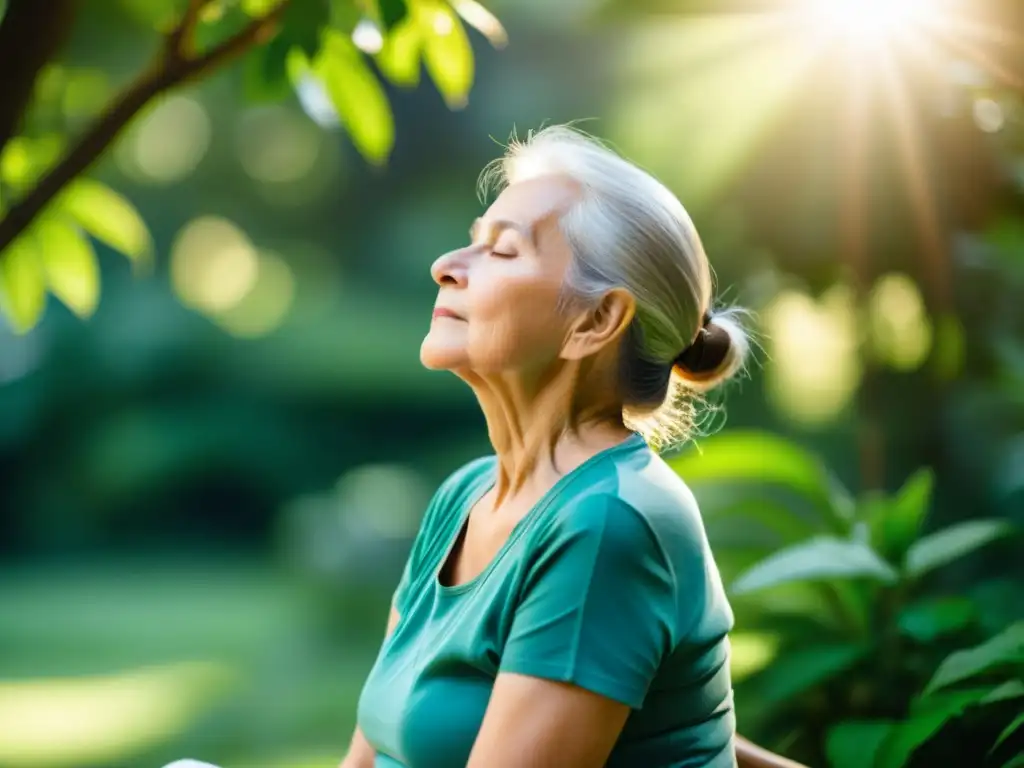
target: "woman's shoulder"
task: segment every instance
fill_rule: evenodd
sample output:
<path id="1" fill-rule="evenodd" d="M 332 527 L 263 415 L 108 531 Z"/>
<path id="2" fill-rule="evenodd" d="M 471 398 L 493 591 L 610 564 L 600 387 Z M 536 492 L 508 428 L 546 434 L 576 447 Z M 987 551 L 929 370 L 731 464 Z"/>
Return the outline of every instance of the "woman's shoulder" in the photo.
<path id="1" fill-rule="evenodd" d="M 695 498 L 687 486 L 662 459 L 652 452 L 643 451 L 604 466 L 599 476 L 592 473 L 566 489 L 557 501 L 557 509 L 549 517 L 552 528 L 549 532 L 563 535 L 599 537 L 609 546 L 637 547 L 655 550 L 670 560 L 702 554 L 706 546 L 706 538 Z"/>
<path id="2" fill-rule="evenodd" d="M 489 455 L 474 459 L 464 464 L 451 473 L 440 485 L 435 495 L 435 500 L 450 503 L 468 494 L 472 494 L 481 485 L 493 481 L 494 470 L 497 460 L 495 455 Z"/>

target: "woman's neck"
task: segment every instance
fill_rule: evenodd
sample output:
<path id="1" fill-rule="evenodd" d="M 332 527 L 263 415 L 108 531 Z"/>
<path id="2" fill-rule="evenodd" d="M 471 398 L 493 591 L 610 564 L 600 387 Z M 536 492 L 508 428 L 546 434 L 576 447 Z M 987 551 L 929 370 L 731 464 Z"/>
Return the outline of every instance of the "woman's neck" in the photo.
<path id="1" fill-rule="evenodd" d="M 622 405 L 607 396 L 612 389 L 602 384 L 605 378 L 592 369 L 584 370 L 578 362 L 564 362 L 559 368 L 529 382 L 517 377 L 478 378 L 470 381 L 485 417 L 489 436 L 498 460 L 498 474 L 495 487 L 495 506 L 527 489 L 546 490 L 558 478 L 600 451 L 622 442 L 631 433 L 622 423 Z"/>

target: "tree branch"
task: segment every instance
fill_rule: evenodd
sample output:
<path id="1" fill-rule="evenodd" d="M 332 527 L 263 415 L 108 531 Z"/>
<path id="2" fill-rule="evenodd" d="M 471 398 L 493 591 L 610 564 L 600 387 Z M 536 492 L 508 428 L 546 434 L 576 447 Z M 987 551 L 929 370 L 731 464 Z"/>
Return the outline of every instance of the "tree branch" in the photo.
<path id="1" fill-rule="evenodd" d="M 183 59 L 191 54 L 190 48 L 195 28 L 198 24 L 200 15 L 204 8 L 211 0 L 189 0 L 181 20 L 176 28 L 168 35 L 165 48 L 165 55 L 167 59 Z"/>
<path id="2" fill-rule="evenodd" d="M 279 21 L 290 0 L 285 0 L 265 16 L 253 20 L 237 33 L 218 44 L 202 55 L 194 58 L 163 54 L 154 67 L 146 71 L 123 91 L 80 137 L 64 158 L 48 173 L 0 221 L 0 261 L 4 258 L 5 250 L 70 182 L 87 169 L 99 158 L 134 117 L 155 97 L 181 84 L 199 79 L 240 56 L 252 47 L 266 42 L 276 34 Z M 181 24 L 171 33 L 171 37 L 177 36 L 189 17 L 187 13 Z"/>

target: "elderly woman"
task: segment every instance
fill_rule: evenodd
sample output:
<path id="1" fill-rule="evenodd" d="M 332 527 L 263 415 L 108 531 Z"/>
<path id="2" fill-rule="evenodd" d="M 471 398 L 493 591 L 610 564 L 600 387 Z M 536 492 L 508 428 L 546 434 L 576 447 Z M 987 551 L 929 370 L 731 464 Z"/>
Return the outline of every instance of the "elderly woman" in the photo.
<path id="1" fill-rule="evenodd" d="M 393 601 L 388 633 L 360 698 L 358 726 L 342 768 L 587 768 L 604 765 L 628 768 L 720 767 L 741 765 L 783 765 L 735 736 L 727 634 L 734 621 L 693 496 L 654 450 L 688 437 L 696 394 L 721 384 L 742 368 L 749 344 L 732 314 L 712 309 L 712 273 L 694 227 L 679 200 L 650 175 L 573 129 L 555 126 L 536 132 L 485 171 L 483 182 L 496 182 L 502 193 L 471 228 L 469 244 L 438 258 L 430 271 L 440 291 L 420 356 L 425 367 L 453 372 L 471 387 L 483 410 L 495 455 L 470 462 L 443 483 L 428 507 Z"/>

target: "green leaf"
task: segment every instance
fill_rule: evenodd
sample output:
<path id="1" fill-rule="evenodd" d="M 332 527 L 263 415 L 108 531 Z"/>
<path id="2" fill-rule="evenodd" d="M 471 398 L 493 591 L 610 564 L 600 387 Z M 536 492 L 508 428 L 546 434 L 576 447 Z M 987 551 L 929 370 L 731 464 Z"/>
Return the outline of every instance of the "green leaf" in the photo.
<path id="1" fill-rule="evenodd" d="M 78 225 L 95 238 L 134 261 L 138 261 L 148 258 L 152 252 L 152 240 L 144 221 L 129 201 L 102 183 L 86 178 L 78 178 L 71 184 L 62 196 L 59 205 Z"/>
<path id="2" fill-rule="evenodd" d="M 409 16 L 409 8 L 404 0 L 376 0 L 376 4 L 381 25 L 384 30 L 390 30 Z"/>
<path id="3" fill-rule="evenodd" d="M 433 1 L 417 5 L 417 19 L 424 37 L 424 59 L 427 70 L 449 108 L 457 109 L 466 106 L 474 75 L 474 58 L 469 39 L 461 22 L 450 6 L 444 3 Z"/>
<path id="4" fill-rule="evenodd" d="M 789 544 L 804 540 L 818 532 L 805 518 L 794 514 L 784 505 L 772 499 L 764 498 L 742 498 L 732 503 L 702 505 L 702 512 L 708 526 L 730 526 L 737 535 L 749 532 L 752 527 L 746 521 L 755 522 L 778 536 L 773 546 Z"/>
<path id="5" fill-rule="evenodd" d="M 945 723 L 961 714 L 967 707 L 980 701 L 988 691 L 984 689 L 975 689 L 933 698 L 916 702 L 908 719 L 896 726 L 882 744 L 876 757 L 876 768 L 903 768 L 915 750 L 927 741 L 940 730 Z"/>
<path id="6" fill-rule="evenodd" d="M 1002 768 L 1024 768 L 1024 753 L 1020 753 L 1013 758 L 1002 766 Z"/>
<path id="7" fill-rule="evenodd" d="M 84 318 L 91 316 L 95 310 L 99 299 L 100 285 L 99 268 L 94 250 L 90 242 L 79 229 L 67 220 L 53 216 L 46 216 L 37 223 L 36 232 L 44 276 L 53 294 L 78 316 Z"/>
<path id="8" fill-rule="evenodd" d="M 993 746 L 990 753 L 995 751 L 999 747 L 1018 730 L 1024 725 L 1024 712 L 1021 712 L 1000 734 Z"/>
<path id="9" fill-rule="evenodd" d="M 866 578 L 892 584 L 897 578 L 897 572 L 876 554 L 866 543 L 825 536 L 819 536 L 775 552 L 740 575 L 732 585 L 732 593 L 739 595 L 793 582 L 838 579 Z"/>
<path id="10" fill-rule="evenodd" d="M 0 255 L 0 308 L 7 317 L 14 332 L 20 334 L 25 333 L 35 326 L 45 306 L 45 284 L 40 264 L 37 244 L 30 232 L 22 235 L 8 246 Z"/>
<path id="11" fill-rule="evenodd" d="M 928 572 L 958 559 L 989 543 L 1005 536 L 1012 532 L 1013 528 L 1007 521 L 990 519 L 967 521 L 947 527 L 918 540 L 907 551 L 904 568 L 908 576 L 919 577 Z"/>
<path id="12" fill-rule="evenodd" d="M 758 699 L 769 704 L 781 704 L 819 685 L 827 682 L 849 670 L 867 654 L 868 650 L 864 645 L 844 644 L 825 644 L 783 649 L 766 669 L 750 678 Z"/>
<path id="13" fill-rule="evenodd" d="M 1014 679 L 1006 682 L 998 686 L 981 699 L 979 703 L 986 704 L 997 703 L 1024 697 L 1024 682 Z"/>
<path id="14" fill-rule="evenodd" d="M 898 624 L 902 633 L 921 643 L 928 643 L 964 628 L 971 624 L 976 618 L 975 606 L 968 598 L 948 597 L 913 603 L 906 606 L 901 612 L 898 618 Z"/>
<path id="15" fill-rule="evenodd" d="M 894 497 L 881 521 L 881 551 L 895 562 L 900 562 L 919 534 L 921 525 L 929 506 L 934 486 L 934 474 L 930 468 L 923 468 L 912 475 Z"/>
<path id="16" fill-rule="evenodd" d="M 420 26 L 410 17 L 399 24 L 386 36 L 381 50 L 375 57 L 378 68 L 389 81 L 398 86 L 405 87 L 415 87 L 420 83 L 421 57 L 423 38 Z"/>
<path id="17" fill-rule="evenodd" d="M 330 9 L 330 18 L 329 23 L 332 28 L 347 35 L 351 35 L 359 23 L 364 17 L 364 8 L 358 3 L 353 0 L 331 0 Z"/>
<path id="18" fill-rule="evenodd" d="M 292 87 L 285 64 L 292 45 L 279 34 L 267 44 L 254 49 L 245 57 L 244 88 L 246 98 L 255 103 L 281 100 L 291 93 Z"/>
<path id="19" fill-rule="evenodd" d="M 1007 664 L 1024 664 L 1024 621 L 1019 621 L 981 645 L 952 653 L 942 662 L 923 692 L 929 694 L 937 690 L 966 680 Z"/>
<path id="20" fill-rule="evenodd" d="M 324 47 L 314 70 L 323 80 L 328 94 L 342 122 L 360 153 L 370 162 L 381 164 L 387 160 L 394 143 L 394 121 L 387 97 L 379 80 L 367 65 L 362 55 L 348 38 L 331 30 L 325 36 Z"/>
<path id="21" fill-rule="evenodd" d="M 831 516 L 836 514 L 833 493 L 833 482 L 819 460 L 811 453 L 794 443 L 769 433 L 750 431 L 731 431 L 702 440 L 697 446 L 669 459 L 668 464 L 692 487 L 711 485 L 760 484 L 780 487 L 808 499 L 815 507 Z M 837 523 L 833 530 L 844 530 Z"/>
<path id="22" fill-rule="evenodd" d="M 896 724 L 891 721 L 847 721 L 838 724 L 829 729 L 826 738 L 826 753 L 830 768 L 873 768 L 876 755 L 882 743 L 889 735 Z"/>
<path id="23" fill-rule="evenodd" d="M 303 51 L 309 59 L 314 59 L 320 50 L 322 42 L 322 33 L 331 23 L 331 7 L 327 0 L 292 0 L 282 15 L 282 28 L 279 35 L 288 48 L 296 47 Z"/>

